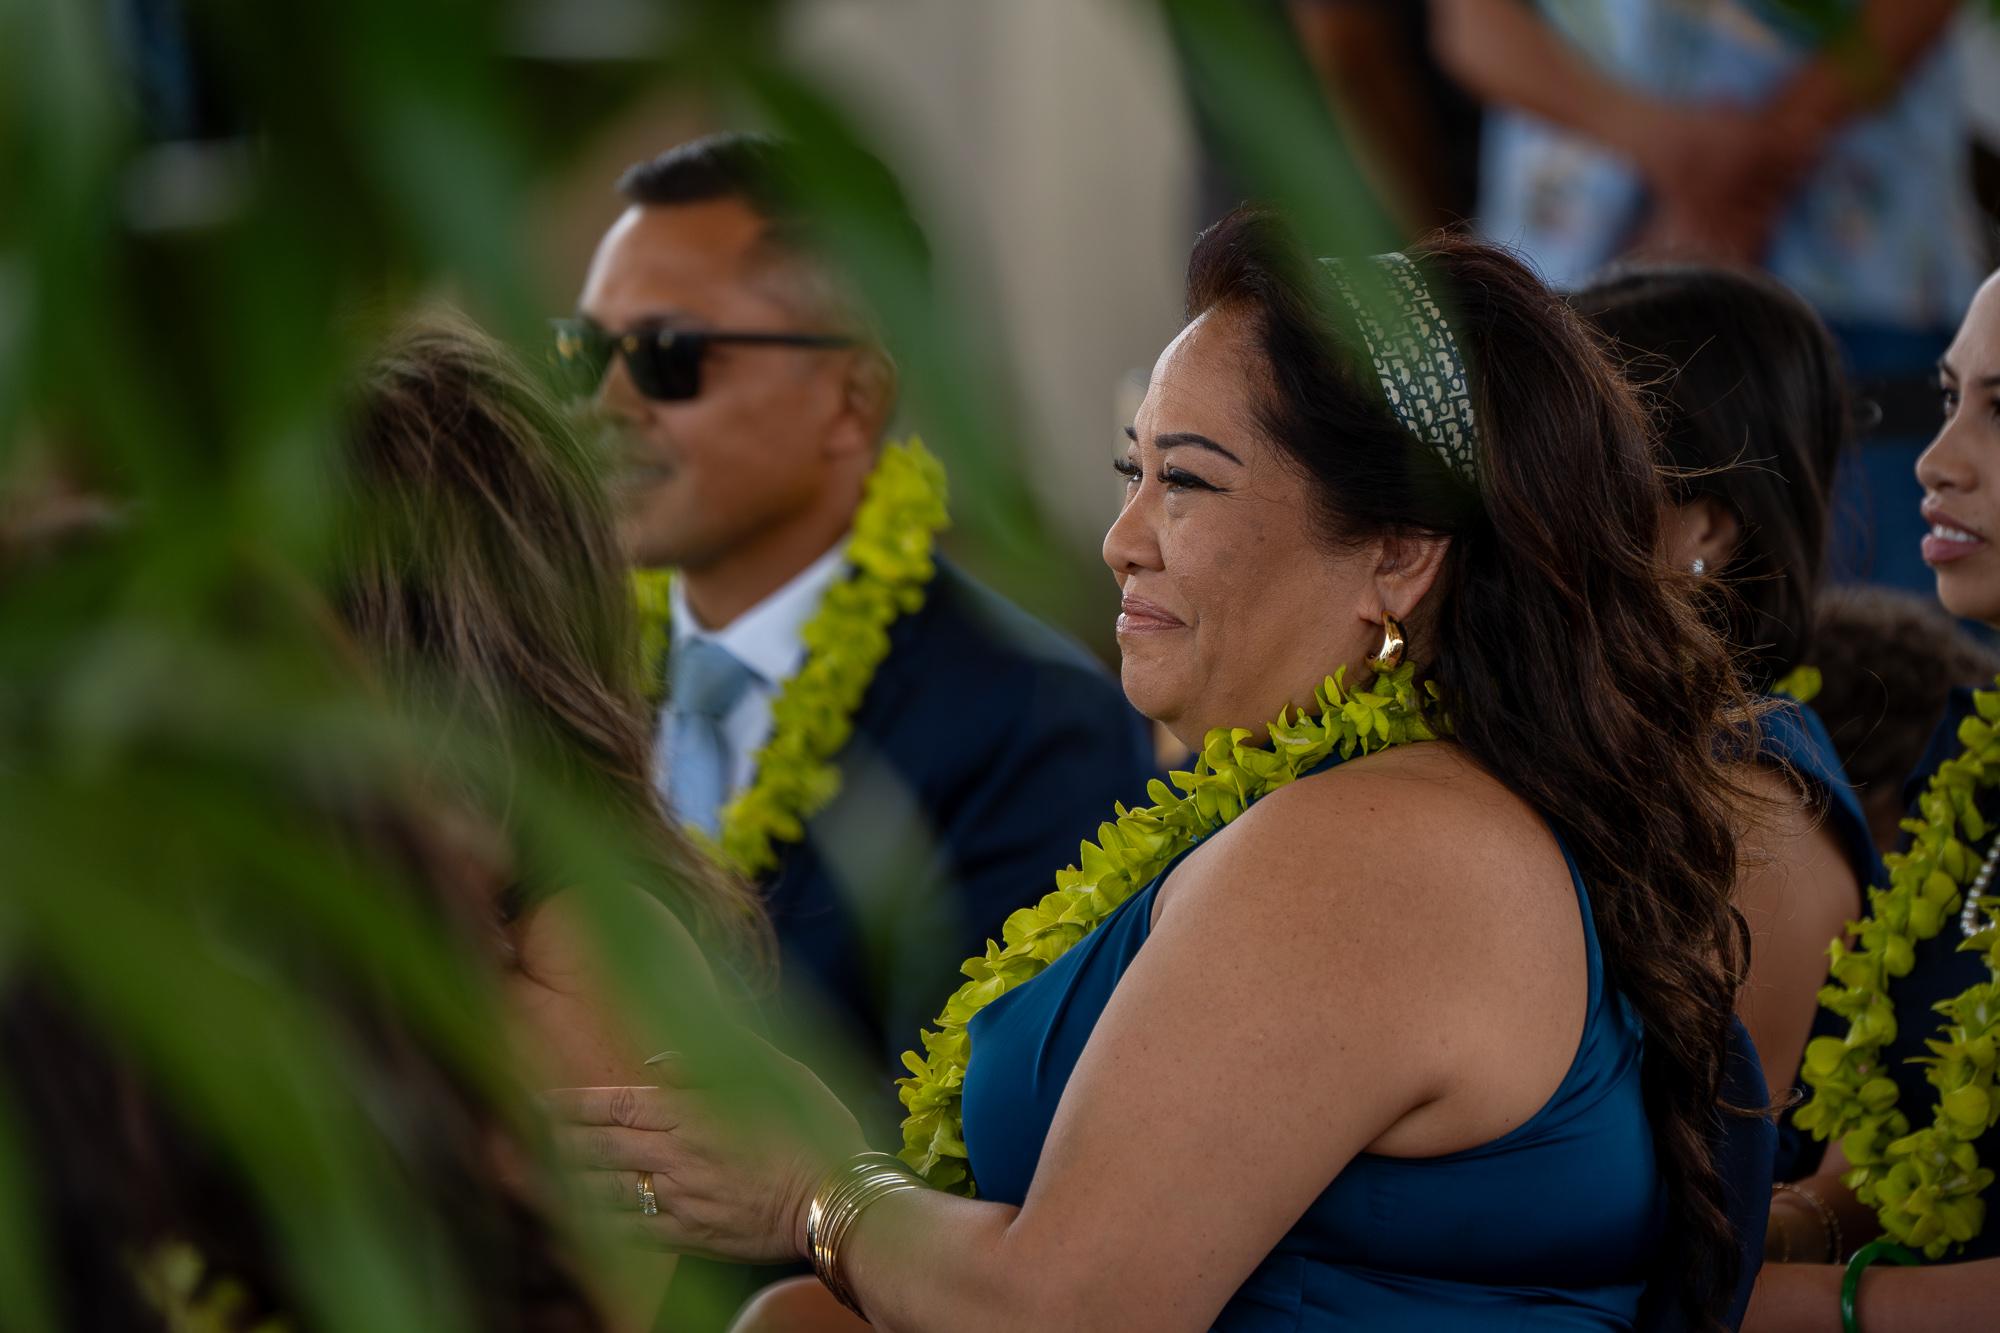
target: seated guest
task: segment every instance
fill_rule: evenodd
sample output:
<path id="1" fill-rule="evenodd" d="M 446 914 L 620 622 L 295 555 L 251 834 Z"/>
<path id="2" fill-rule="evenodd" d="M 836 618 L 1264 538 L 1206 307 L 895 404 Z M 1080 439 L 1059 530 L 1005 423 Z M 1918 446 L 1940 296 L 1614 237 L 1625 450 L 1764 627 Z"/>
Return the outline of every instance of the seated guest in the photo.
<path id="1" fill-rule="evenodd" d="M 384 690 L 398 719 L 423 740 L 420 763 L 355 773 L 335 759 L 242 818 L 265 818 L 346 858 L 324 869 L 408 888 L 419 916 L 496 981 L 512 1022 L 496 1043 L 518 1058 L 521 1089 L 628 1080 L 672 1032 L 715 1021 L 716 1001 L 696 938 L 750 970 L 767 948 L 764 923 L 746 887 L 718 875 L 663 816 L 650 783 L 645 716 L 632 681 L 633 621 L 606 499 L 589 456 L 521 370 L 476 331 L 438 318 L 404 329 L 368 369 L 356 394 L 343 457 L 340 520 L 330 571 L 335 635 L 324 651 Z M 310 1313 L 275 1239 L 284 1231 L 261 1212 L 232 1163 L 188 1123 L 120 1045 L 70 1011 L 53 979 L 38 978 L 0 1003 L 0 1050 L 41 1160 L 45 1229 L 73 1283 L 74 1327 L 246 1330 Z M 465 1058 L 409 1019 L 410 996 L 323 940 L 256 920 L 223 932 L 253 966 L 298 976 L 297 997 L 352 1039 L 346 1065 L 367 1081 L 363 1102 L 394 1124 L 382 1151 L 418 1206 L 434 1208 L 437 1251 L 483 1329 L 648 1329 L 672 1262 L 605 1259 L 582 1271 L 563 1253 L 545 1196 L 496 1150 L 522 1122 L 467 1076 Z M 634 846 L 641 880 L 615 908 L 649 953 L 672 968 L 691 1010 L 641 1025 L 616 1001 L 577 894 L 523 831 L 521 793 L 553 790 L 587 812 L 606 841 Z M 442 977 L 432 1003 L 461 1003 Z"/>
<path id="2" fill-rule="evenodd" d="M 1886 1332 L 1990 1329 L 2000 1278 L 2000 1227 L 1993 1218 L 2000 1104 L 1994 1085 L 1992 994 L 2000 969 L 1992 877 L 2000 856 L 2000 753 L 1991 724 L 2000 719 L 2000 681 L 1978 691 L 1956 690 L 1908 788 L 1912 825 L 1857 930 L 1836 950 L 1827 1005 L 1843 1020 L 1838 1033 L 1809 1043 L 1804 1068 L 1815 1097 L 1796 1114 L 1799 1124 L 1831 1142 L 1815 1185 L 1825 1205 L 1790 1225 L 1790 1259 L 1764 1268 L 1747 1325 L 1761 1333 L 1836 1327 Z M 1943 607 L 1956 616 L 2000 626 L 2000 329 L 2000 277 L 1988 277 L 1939 365 L 1944 421 L 1916 468 L 1930 534 L 1922 543 Z M 1900 1267 L 1867 1271 L 1885 1259 Z"/>
<path id="3" fill-rule="evenodd" d="M 1117 467 L 1126 495 L 1103 552 L 1122 593 L 1123 684 L 1134 703 L 1202 754 L 1195 772 L 1116 822 L 1041 901 L 1030 894 L 948 1005 L 905 1084 L 907 1166 L 868 1153 L 834 1164 L 722 1122 L 695 1067 L 665 1072 L 663 1088 L 559 1093 L 572 1152 L 619 1181 L 670 1168 L 689 1188 L 640 1234 L 751 1261 L 808 1254 L 827 1286 L 881 1329 L 1624 1329 L 1721 1320 L 1747 1285 L 1767 1202 L 1769 1122 L 1722 1109 L 1744 954 L 1731 892 L 1745 757 L 1723 752 L 1754 713 L 1721 644 L 1659 562 L 1663 500 L 1644 414 L 1576 316 L 1504 251 L 1452 237 L 1377 259 L 1316 264 L 1272 215 L 1242 210 L 1203 234 L 1191 261 L 1186 327 L 1161 356 Z M 1716 1147 L 1718 1125 L 1765 1143 L 1763 1155 Z M 825 1121 L 854 1124 L 822 1091 L 799 1090 Z M 1733 1106 L 1762 1103 L 1753 1061 Z"/>
<path id="4" fill-rule="evenodd" d="M 1774 279 L 1748 271 L 1677 265 L 1627 268 L 1605 276 L 1571 297 L 1573 306 L 1602 333 L 1651 408 L 1671 490 L 1665 521 L 1669 561 L 1692 576 L 1711 623 L 1733 650 L 1752 690 L 1780 694 L 1777 708 L 1760 719 L 1761 768 L 1756 782 L 1765 799 L 1745 812 L 1736 899 L 1752 934 L 1750 970 L 1738 998 L 1738 1011 L 1755 1042 L 1769 1087 L 1792 1088 L 1818 1003 L 1827 945 L 1860 910 L 1860 889 L 1876 876 L 1877 860 L 1866 818 L 1825 729 L 1809 704 L 1781 692 L 1812 693 L 1797 682 L 1813 662 L 1814 604 L 1822 581 L 1829 494 L 1847 432 L 1847 402 L 1836 349 L 1816 314 Z M 1777 1178 L 1789 1181 L 1812 1171 L 1820 1148 L 1808 1135 L 1782 1136 Z"/>
<path id="5" fill-rule="evenodd" d="M 1984 683 L 2000 673 L 2000 653 L 1970 634 L 1930 598 L 1878 586 L 1841 586 L 1822 595 L 1818 609 L 1814 656 L 1823 684 L 1812 705 L 1821 718 L 1861 802 L 1879 851 L 1893 851 L 1903 835 L 1900 825 L 1907 806 L 1903 788 L 1927 748 L 1952 689 Z"/>
<path id="6" fill-rule="evenodd" d="M 463 848 L 502 882 L 495 905 L 512 925 L 520 964 L 533 971 L 542 928 L 568 909 L 558 887 L 524 877 L 506 843 L 503 811 L 479 808 L 490 779 L 475 767 L 532 754 L 639 840 L 652 894 L 676 910 L 648 915 L 671 936 L 693 935 L 715 957 L 756 973 L 764 966 L 769 926 L 748 887 L 715 869 L 665 814 L 651 785 L 646 715 L 631 674 L 635 617 L 615 562 L 616 536 L 595 466 L 555 406 L 495 342 L 457 319 L 432 316 L 402 328 L 370 367 L 357 398 L 346 462 L 351 507 L 335 569 L 337 609 L 375 668 L 422 719 L 445 721 L 468 763 L 444 775 L 443 796 L 465 808 Z M 572 1083 L 611 1073 L 659 1049 L 654 1045 L 611 1052 L 580 1044 L 573 1033 L 548 1043 L 544 1052 Z"/>
<path id="7" fill-rule="evenodd" d="M 589 924 L 564 885 L 540 882 L 521 865 L 508 827 L 518 755 L 540 756 L 569 794 L 635 840 L 648 876 L 624 911 L 694 1005 L 713 1005 L 702 953 L 755 970 L 768 946 L 768 925 L 747 886 L 712 867 L 668 818 L 651 783 L 646 715 L 634 681 L 634 619 L 609 506 L 592 461 L 556 409 L 493 342 L 464 325 L 438 320 L 406 328 L 373 365 L 364 383 L 348 450 L 352 511 L 338 567 L 338 607 L 366 654 L 422 719 L 444 720 L 470 768 L 446 773 L 435 796 L 453 817 L 446 826 L 469 873 L 488 877 L 510 964 L 504 988 L 533 1086 L 584 1086 L 627 1081 L 655 1051 L 678 1043 L 674 1014 L 641 1026 L 591 944 Z M 607 1305 L 646 1329 L 670 1268 L 609 1296 Z"/>
<path id="8" fill-rule="evenodd" d="M 621 535 L 640 570 L 671 570 L 670 641 L 658 727 L 659 781 L 674 810 L 763 888 L 792 981 L 814 984 L 830 1002 L 796 1006 L 836 1018 L 847 1034 L 891 1063 L 970 953 L 1076 849 L 1115 799 L 1138 800 L 1153 770 L 1144 729 L 1100 668 L 1080 649 L 988 591 L 936 552 L 931 539 L 943 520 L 942 474 L 921 448 L 886 442 L 897 398 L 896 364 L 825 246 L 821 222 L 798 191 L 796 149 L 778 140 L 728 133 L 688 143 L 630 169 L 618 185 L 628 205 L 602 241 L 558 350 L 576 364 L 617 430 Z M 915 222 L 899 210 L 887 233 L 916 251 L 923 245 Z M 900 210 L 900 189 L 877 164 L 871 193 Z"/>

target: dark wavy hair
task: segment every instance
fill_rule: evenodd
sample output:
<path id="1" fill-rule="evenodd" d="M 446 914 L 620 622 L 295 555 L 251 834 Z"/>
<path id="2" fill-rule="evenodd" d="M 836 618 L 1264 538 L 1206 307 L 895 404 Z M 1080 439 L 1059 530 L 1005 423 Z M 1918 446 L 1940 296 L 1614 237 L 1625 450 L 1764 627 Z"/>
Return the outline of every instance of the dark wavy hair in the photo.
<path id="1" fill-rule="evenodd" d="M 1671 1206 L 1653 1289 L 1676 1293 L 1683 1308 L 1713 1323 L 1729 1303 L 1741 1265 L 1713 1152 L 1732 1009 L 1748 955 L 1741 919 L 1730 903 L 1738 855 L 1731 806 L 1740 798 L 1736 761 L 1717 737 L 1743 735 L 1751 712 L 1725 649 L 1660 562 L 1661 487 L 1644 414 L 1579 319 L 1517 260 L 1495 247 L 1443 234 L 1408 251 L 1431 290 L 1448 305 L 1483 436 L 1476 484 L 1462 479 L 1392 417 L 1347 309 L 1319 265 L 1275 214 L 1245 207 L 1203 233 L 1190 260 L 1186 316 L 1228 306 L 1251 317 L 1263 358 L 1261 426 L 1307 481 L 1329 546 L 1391 532 L 1449 536 L 1445 565 L 1419 614 L 1417 653 L 1448 703 L 1461 749 L 1563 831 L 1586 882 L 1607 971 L 1645 1023 L 1644 1094 Z"/>
<path id="2" fill-rule="evenodd" d="M 1740 526 L 1739 544 L 1720 577 L 1703 581 L 1705 609 L 1757 689 L 1763 690 L 1811 655 L 1815 630 L 1814 608 L 1823 578 L 1828 511 L 1837 463 L 1851 435 L 1848 395 L 1836 345 L 1808 304 L 1775 279 L 1753 271 L 1698 265 L 1647 265 L 1619 267 L 1572 295 L 1570 304 L 1605 336 L 1650 410 L 1676 502 L 1712 497 L 1732 511 Z"/>

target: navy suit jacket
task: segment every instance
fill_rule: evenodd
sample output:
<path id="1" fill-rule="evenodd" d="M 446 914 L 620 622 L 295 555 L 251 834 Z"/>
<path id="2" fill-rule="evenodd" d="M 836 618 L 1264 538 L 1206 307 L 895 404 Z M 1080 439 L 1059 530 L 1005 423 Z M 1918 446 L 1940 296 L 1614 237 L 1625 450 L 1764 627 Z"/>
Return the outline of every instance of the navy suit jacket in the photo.
<path id="1" fill-rule="evenodd" d="M 893 1069 L 960 982 L 961 963 L 999 935 L 1006 916 L 1054 889 L 1054 873 L 1077 860 L 1079 843 L 1112 817 L 1114 802 L 1144 803 L 1146 781 L 1155 774 L 1147 728 L 1104 669 L 1080 647 L 941 559 L 922 608 L 891 626 L 891 646 L 855 717 L 854 734 L 837 758 L 842 789 L 809 824 L 803 842 L 779 847 L 781 863 L 764 888 L 782 951 L 788 1006 L 825 1036 L 828 1023 Z"/>

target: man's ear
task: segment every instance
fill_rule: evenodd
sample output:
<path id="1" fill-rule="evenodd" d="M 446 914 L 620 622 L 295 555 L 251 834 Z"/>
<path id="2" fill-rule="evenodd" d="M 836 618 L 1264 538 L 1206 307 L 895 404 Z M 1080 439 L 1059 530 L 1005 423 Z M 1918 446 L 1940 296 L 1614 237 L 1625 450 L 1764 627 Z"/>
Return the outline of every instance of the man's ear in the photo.
<path id="1" fill-rule="evenodd" d="M 894 361 L 878 346 L 868 345 L 855 349 L 843 380 L 840 428 L 833 432 L 834 447 L 840 452 L 872 451 L 887 429 L 896 407 L 899 379 Z"/>

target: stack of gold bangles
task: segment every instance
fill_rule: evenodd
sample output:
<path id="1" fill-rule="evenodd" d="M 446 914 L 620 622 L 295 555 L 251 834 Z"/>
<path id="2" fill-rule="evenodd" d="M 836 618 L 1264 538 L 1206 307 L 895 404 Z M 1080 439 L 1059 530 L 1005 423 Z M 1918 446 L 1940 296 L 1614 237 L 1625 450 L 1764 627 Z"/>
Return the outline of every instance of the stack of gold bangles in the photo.
<path id="1" fill-rule="evenodd" d="M 1776 1232 L 1780 1252 L 1774 1258 L 1776 1262 L 1839 1262 L 1846 1254 L 1837 1214 L 1827 1202 L 1807 1187 L 1794 1183 L 1779 1183 L 1773 1186 L 1772 1202 L 1774 1215 L 1778 1201 L 1787 1196 L 1795 1197 L 1806 1205 L 1810 1215 L 1817 1218 L 1825 1240 L 1823 1253 L 1817 1256 L 1793 1254 L 1790 1230 L 1781 1226 Z"/>
<path id="2" fill-rule="evenodd" d="M 923 1188 L 922 1180 L 898 1158 L 878 1152 L 865 1152 L 855 1156 L 829 1174 L 811 1200 L 807 1216 L 806 1229 L 809 1257 L 816 1275 L 835 1297 L 858 1315 L 866 1317 L 839 1269 L 839 1252 L 846 1235 L 867 1207 L 894 1193 Z"/>

